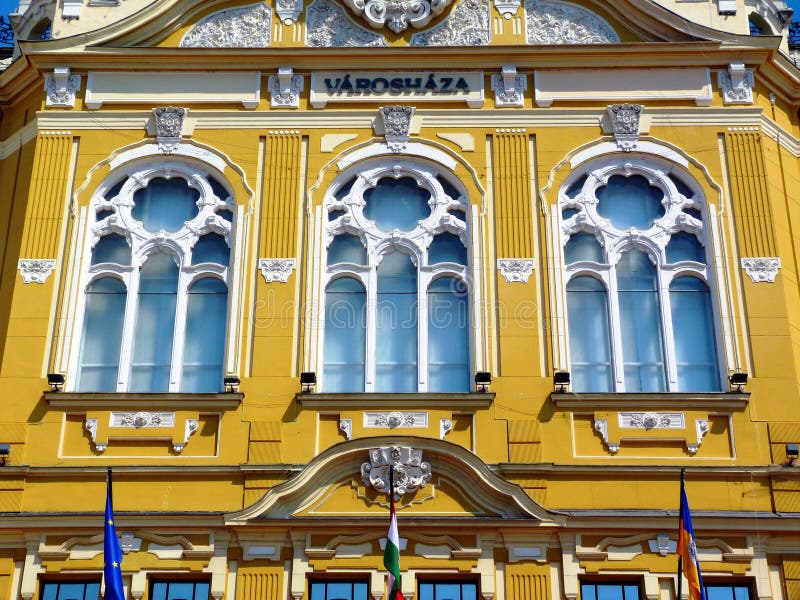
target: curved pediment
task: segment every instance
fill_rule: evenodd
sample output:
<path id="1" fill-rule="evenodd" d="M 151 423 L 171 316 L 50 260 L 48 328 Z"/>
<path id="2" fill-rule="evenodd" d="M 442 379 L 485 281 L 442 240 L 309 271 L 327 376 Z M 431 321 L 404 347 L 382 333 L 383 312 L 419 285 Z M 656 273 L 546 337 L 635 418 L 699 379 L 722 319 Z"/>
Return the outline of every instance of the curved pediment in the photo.
<path id="1" fill-rule="evenodd" d="M 422 454 L 410 460 L 406 469 L 410 473 L 421 470 L 421 479 L 408 485 L 408 490 L 397 499 L 398 511 L 415 516 L 500 518 L 505 519 L 534 519 L 546 524 L 562 523 L 561 516 L 546 510 L 531 499 L 522 489 L 499 476 L 474 454 L 459 446 L 441 440 L 413 437 L 387 437 L 355 439 L 335 445 L 316 457 L 294 478 L 269 490 L 259 501 L 243 510 L 226 515 L 226 521 L 231 524 L 277 519 L 312 517 L 364 517 L 384 515 L 389 505 L 386 493 L 381 492 L 377 473 L 371 473 L 378 489 L 369 483 L 370 464 L 375 470 L 376 455 L 370 453 L 376 449 L 393 447 L 412 448 Z"/>

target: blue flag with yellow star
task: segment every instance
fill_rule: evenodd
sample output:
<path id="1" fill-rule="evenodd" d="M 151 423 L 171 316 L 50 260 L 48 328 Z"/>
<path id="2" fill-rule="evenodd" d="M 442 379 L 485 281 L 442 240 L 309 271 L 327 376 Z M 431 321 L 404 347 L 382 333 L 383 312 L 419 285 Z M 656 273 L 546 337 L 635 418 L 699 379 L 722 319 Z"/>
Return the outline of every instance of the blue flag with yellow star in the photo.
<path id="1" fill-rule="evenodd" d="M 104 541 L 104 567 L 105 589 L 104 600 L 125 600 L 121 571 L 122 552 L 115 528 L 112 501 L 112 482 L 111 469 L 109 467 L 107 481 L 107 496 L 105 512 Z"/>

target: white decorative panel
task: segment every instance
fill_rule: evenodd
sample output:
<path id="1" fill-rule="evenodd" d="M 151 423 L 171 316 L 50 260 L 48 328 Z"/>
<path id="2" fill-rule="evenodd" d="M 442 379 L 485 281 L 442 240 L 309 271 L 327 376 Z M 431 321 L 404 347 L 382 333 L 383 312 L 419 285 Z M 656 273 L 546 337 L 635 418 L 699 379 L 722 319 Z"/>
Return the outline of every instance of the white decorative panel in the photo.
<path id="1" fill-rule="evenodd" d="M 363 415 L 364 420 L 362 425 L 366 428 L 395 428 L 399 427 L 410 428 L 428 428 L 428 412 L 406 412 L 394 411 L 392 412 L 364 412 Z"/>

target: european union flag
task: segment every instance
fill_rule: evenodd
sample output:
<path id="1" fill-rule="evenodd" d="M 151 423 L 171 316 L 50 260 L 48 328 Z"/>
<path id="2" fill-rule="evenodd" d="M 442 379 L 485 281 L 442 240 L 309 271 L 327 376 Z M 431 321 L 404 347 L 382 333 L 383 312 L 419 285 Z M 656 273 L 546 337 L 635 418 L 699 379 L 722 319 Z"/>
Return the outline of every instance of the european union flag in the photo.
<path id="1" fill-rule="evenodd" d="M 105 600 L 125 600 L 121 571 L 122 552 L 115 528 L 112 501 L 112 472 L 109 466 L 107 480 L 107 496 L 105 512 L 104 541 L 104 556 Z"/>

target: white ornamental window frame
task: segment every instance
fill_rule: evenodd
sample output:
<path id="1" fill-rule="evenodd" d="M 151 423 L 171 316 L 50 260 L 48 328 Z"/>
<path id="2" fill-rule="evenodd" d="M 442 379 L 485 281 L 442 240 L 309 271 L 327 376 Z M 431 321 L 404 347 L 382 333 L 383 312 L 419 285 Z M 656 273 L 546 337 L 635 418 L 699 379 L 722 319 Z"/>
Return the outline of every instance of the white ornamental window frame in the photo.
<path id="1" fill-rule="evenodd" d="M 323 220 L 321 254 L 323 268 L 318 302 L 320 321 L 316 370 L 320 389 L 324 390 L 324 354 L 326 290 L 330 282 L 342 277 L 350 277 L 360 282 L 366 290 L 366 334 L 365 393 L 375 393 L 376 343 L 377 269 L 384 256 L 393 251 L 400 251 L 409 256 L 417 270 L 417 393 L 428 392 L 428 338 L 428 289 L 433 281 L 442 277 L 453 277 L 465 284 L 468 297 L 469 372 L 473 373 L 475 364 L 476 332 L 471 275 L 472 252 L 469 199 L 465 188 L 454 174 L 427 161 L 405 157 L 377 158 L 353 166 L 342 172 L 329 187 L 324 198 L 321 214 Z M 363 193 L 373 188 L 385 177 L 396 179 L 410 177 L 432 195 L 428 203 L 432 212 L 412 230 L 388 232 L 380 230 L 375 223 L 363 216 Z M 327 266 L 327 250 L 336 235 L 349 234 L 359 237 L 366 250 L 367 265 L 344 263 Z M 428 248 L 435 236 L 447 232 L 457 235 L 465 247 L 467 265 L 446 262 L 430 265 L 426 264 Z M 461 194 L 458 198 L 450 198 L 438 180 L 439 175 Z M 334 195 L 350 181 L 354 181 L 351 189 L 340 202 Z M 329 212 L 346 209 L 347 213 L 329 222 Z M 463 220 L 453 216 L 447 209 L 463 212 Z"/>
<path id="2" fill-rule="evenodd" d="M 230 349 L 231 309 L 234 292 L 231 288 L 233 279 L 231 270 L 234 262 L 238 215 L 234 194 L 224 175 L 208 165 L 189 159 L 164 160 L 164 156 L 132 162 L 111 171 L 93 194 L 86 215 L 86 232 L 80 259 L 79 293 L 75 308 L 74 330 L 70 342 L 67 390 L 77 391 L 80 350 L 84 328 L 86 291 L 93 282 L 104 277 L 115 277 L 125 285 L 126 295 L 116 392 L 126 392 L 129 385 L 136 316 L 138 308 L 139 269 L 152 254 L 162 251 L 174 258 L 178 267 L 176 308 L 168 393 L 178 392 L 180 387 L 189 286 L 202 278 L 212 277 L 222 281 L 228 289 L 228 308 L 223 365 L 227 365 L 227 359 Z M 197 215 L 175 232 L 149 232 L 132 215 L 134 192 L 145 188 L 155 178 L 184 179 L 190 188 L 199 192 Z M 110 263 L 91 265 L 92 251 L 101 238 L 110 234 L 118 234 L 125 238 L 131 250 L 131 266 Z M 224 238 L 230 253 L 228 268 L 214 263 L 191 264 L 192 249 L 200 237 L 214 232 Z M 228 193 L 227 199 L 218 198 L 207 181 L 212 176 Z M 126 180 L 117 194 L 109 200 L 105 196 L 122 180 Z M 114 214 L 97 221 L 97 213 L 113 209 Z M 231 213 L 231 223 L 218 215 L 221 209 Z"/>
<path id="3" fill-rule="evenodd" d="M 690 174 L 676 165 L 663 159 L 627 155 L 623 158 L 608 156 L 593 160 L 571 173 L 559 190 L 557 218 L 552 219 L 557 228 L 555 239 L 559 240 L 559 256 L 563 271 L 560 300 L 564 322 L 568 322 L 566 285 L 574 278 L 585 274 L 601 281 L 607 294 L 613 393 L 625 392 L 624 368 L 618 292 L 616 281 L 616 266 L 625 251 L 636 249 L 645 253 L 655 267 L 658 292 L 660 330 L 666 375 L 666 392 L 678 392 L 677 364 L 674 343 L 669 285 L 679 276 L 690 275 L 702 280 L 709 289 L 720 390 L 724 390 L 728 369 L 723 328 L 723 311 L 718 282 L 722 275 L 716 269 L 713 227 L 709 206 L 700 187 Z M 605 185 L 613 175 L 631 176 L 639 175 L 664 193 L 665 214 L 654 221 L 647 230 L 619 230 L 597 212 L 596 190 Z M 672 235 L 681 231 L 696 235 L 705 252 L 706 262 L 685 261 L 666 263 L 666 247 Z M 566 245 L 572 234 L 587 233 L 596 236 L 606 263 L 583 261 L 567 264 L 564 255 Z M 680 193 L 670 176 L 677 178 L 694 193 L 690 199 Z M 570 343 L 567 324 L 564 328 L 565 360 L 570 361 Z M 565 192 L 586 176 L 580 191 L 571 198 Z M 561 217 L 563 210 L 580 207 L 581 212 L 566 219 Z M 701 211 L 702 221 L 682 211 L 687 207 Z"/>

